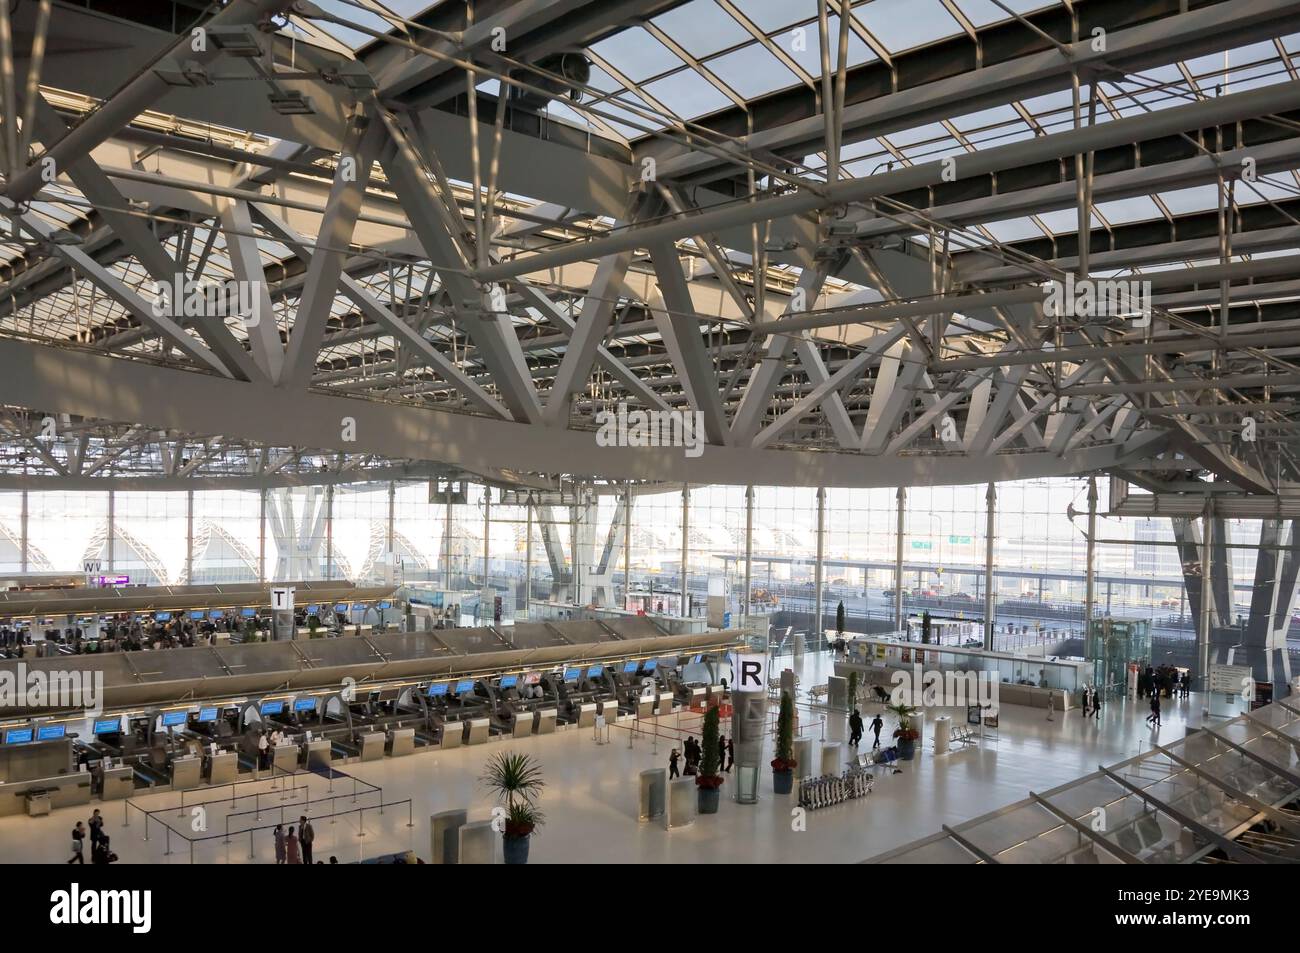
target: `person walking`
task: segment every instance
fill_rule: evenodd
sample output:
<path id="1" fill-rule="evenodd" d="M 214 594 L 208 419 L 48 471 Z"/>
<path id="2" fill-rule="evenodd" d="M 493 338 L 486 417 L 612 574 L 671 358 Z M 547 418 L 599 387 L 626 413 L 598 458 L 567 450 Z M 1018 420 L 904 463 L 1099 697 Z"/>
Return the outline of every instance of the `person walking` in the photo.
<path id="1" fill-rule="evenodd" d="M 733 737 L 727 740 L 726 749 L 727 762 L 725 770 L 729 774 L 734 763 L 734 734 Z"/>
<path id="2" fill-rule="evenodd" d="M 295 828 L 290 826 L 285 840 L 286 864 L 291 865 L 297 865 L 301 864 L 301 860 L 299 850 L 299 842 L 295 832 Z"/>
<path id="3" fill-rule="evenodd" d="M 1151 696 L 1151 714 L 1148 719 L 1154 729 L 1161 727 L 1161 706 L 1159 693 L 1156 693 Z"/>
<path id="4" fill-rule="evenodd" d="M 310 822 L 306 816 L 300 816 L 299 837 L 299 841 L 301 848 L 303 864 L 312 864 L 312 846 L 314 839 L 314 830 Z"/>
<path id="5" fill-rule="evenodd" d="M 853 747 L 858 747 L 864 732 L 864 725 L 859 710 L 855 708 L 850 716 L 849 721 L 850 735 L 848 744 Z"/>
<path id="6" fill-rule="evenodd" d="M 1048 691 L 1047 708 L 1047 721 L 1054 721 L 1055 702 L 1054 693 L 1050 688 Z"/>
<path id="7" fill-rule="evenodd" d="M 276 865 L 283 865 L 286 861 L 286 838 L 284 829 L 282 824 L 276 824 L 273 833 L 274 839 L 275 861 Z"/>
<path id="8" fill-rule="evenodd" d="M 669 780 L 680 777 L 679 766 L 678 768 L 680 758 L 678 750 L 674 748 L 670 751 L 669 762 Z"/>
<path id="9" fill-rule="evenodd" d="M 883 721 L 879 713 L 874 718 L 870 725 L 872 731 L 874 736 L 873 749 L 880 748 L 880 733 L 883 727 Z"/>
<path id="10" fill-rule="evenodd" d="M 92 851 L 92 856 L 95 847 L 104 836 L 102 832 L 104 822 L 101 813 L 99 809 L 94 809 L 91 817 L 88 822 L 90 840 Z"/>
<path id="11" fill-rule="evenodd" d="M 86 835 L 85 828 L 82 822 L 78 821 L 75 826 L 72 832 L 72 844 L 73 856 L 66 862 L 69 864 L 75 863 L 84 865 L 84 857 L 83 852 L 84 840 Z"/>
<path id="12" fill-rule="evenodd" d="M 1093 707 L 1092 716 L 1095 720 L 1099 720 L 1102 706 L 1102 697 L 1099 689 L 1094 688 L 1092 693 Z"/>

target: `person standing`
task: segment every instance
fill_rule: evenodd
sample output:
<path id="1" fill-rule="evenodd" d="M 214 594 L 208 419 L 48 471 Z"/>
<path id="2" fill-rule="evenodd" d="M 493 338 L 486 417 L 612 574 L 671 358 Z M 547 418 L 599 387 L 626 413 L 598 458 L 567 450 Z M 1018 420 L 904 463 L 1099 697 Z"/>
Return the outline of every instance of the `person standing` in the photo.
<path id="1" fill-rule="evenodd" d="M 72 844 L 73 856 L 66 862 L 69 864 L 75 863 L 84 865 L 84 858 L 83 851 L 85 835 L 85 828 L 82 822 L 78 821 L 75 826 L 72 832 Z"/>
<path id="2" fill-rule="evenodd" d="M 265 731 L 260 731 L 257 744 L 260 770 L 266 770 L 269 766 L 269 740 Z"/>
<path id="3" fill-rule="evenodd" d="M 291 825 L 285 840 L 286 864 L 291 865 L 299 865 L 301 862 L 299 851 L 299 842 L 295 832 L 295 828 Z"/>
<path id="4" fill-rule="evenodd" d="M 91 817 L 88 822 L 90 841 L 93 855 L 94 849 L 103 836 L 102 830 L 104 822 L 99 809 L 95 809 Z"/>
<path id="5" fill-rule="evenodd" d="M 312 864 L 312 846 L 314 839 L 314 830 L 310 822 L 306 816 L 300 816 L 299 836 L 299 840 L 301 847 L 303 863 L 308 865 Z"/>
<path id="6" fill-rule="evenodd" d="M 1092 694 L 1093 706 L 1092 716 L 1095 720 L 1099 720 L 1102 706 L 1102 697 L 1100 691 L 1095 687 Z"/>
<path id="7" fill-rule="evenodd" d="M 727 740 L 726 749 L 727 762 L 725 770 L 729 774 L 734 763 L 734 734 L 733 737 Z"/>
<path id="8" fill-rule="evenodd" d="M 1151 697 L 1151 714 L 1148 719 L 1154 729 L 1161 727 L 1161 706 L 1159 693 L 1153 693 Z"/>
<path id="9" fill-rule="evenodd" d="M 282 866 L 286 861 L 286 837 L 282 824 L 277 824 L 274 829 L 273 833 L 274 837 L 275 863 Z"/>
<path id="10" fill-rule="evenodd" d="M 879 713 L 874 718 L 870 725 L 872 731 L 874 736 L 873 749 L 880 748 L 880 733 L 883 727 L 883 721 Z"/>
<path id="11" fill-rule="evenodd" d="M 849 745 L 857 748 L 863 736 L 864 725 L 859 710 L 855 708 L 852 713 L 849 719 L 850 734 L 849 741 Z"/>
<path id="12" fill-rule="evenodd" d="M 669 759 L 669 780 L 680 777 L 679 767 L 678 766 L 680 758 L 678 750 L 674 747 L 671 751 Z"/>
<path id="13" fill-rule="evenodd" d="M 1054 721 L 1055 702 L 1054 692 L 1049 689 L 1048 691 L 1047 706 L 1047 721 Z"/>

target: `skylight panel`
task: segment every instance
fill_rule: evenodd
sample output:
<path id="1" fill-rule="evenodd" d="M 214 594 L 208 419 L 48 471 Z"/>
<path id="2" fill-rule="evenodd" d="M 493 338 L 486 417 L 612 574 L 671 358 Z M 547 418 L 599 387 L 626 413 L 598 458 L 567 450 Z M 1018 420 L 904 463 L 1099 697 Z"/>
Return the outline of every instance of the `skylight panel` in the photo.
<path id="1" fill-rule="evenodd" d="M 859 6 L 853 11 L 861 23 L 892 52 L 897 53 L 964 32 L 959 24 L 948 12 L 939 0 L 875 0 Z"/>
<path id="2" fill-rule="evenodd" d="M 621 31 L 591 47 L 591 51 L 633 82 L 638 82 L 684 66 L 683 61 L 643 28 L 638 26 Z"/>
<path id="3" fill-rule="evenodd" d="M 752 39 L 750 33 L 712 0 L 692 0 L 656 18 L 652 22 L 692 56 L 701 58 Z"/>
<path id="4" fill-rule="evenodd" d="M 742 97 L 749 99 L 797 84 L 800 80 L 770 52 L 755 43 L 706 61 L 706 67 Z"/>

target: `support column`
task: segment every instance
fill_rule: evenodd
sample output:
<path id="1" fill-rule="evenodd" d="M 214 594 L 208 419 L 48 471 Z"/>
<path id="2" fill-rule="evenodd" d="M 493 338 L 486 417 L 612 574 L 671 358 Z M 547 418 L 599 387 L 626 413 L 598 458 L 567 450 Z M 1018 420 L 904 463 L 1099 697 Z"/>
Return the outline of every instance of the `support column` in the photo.
<path id="1" fill-rule="evenodd" d="M 986 528 L 985 589 L 985 610 L 984 649 L 989 651 L 993 649 L 994 615 L 995 607 L 993 577 L 994 563 L 994 550 L 996 507 L 996 496 L 995 483 L 989 482 L 986 494 L 987 521 Z"/>
<path id="2" fill-rule="evenodd" d="M 625 483 L 624 492 L 625 505 L 624 512 L 624 587 L 621 608 L 627 610 L 628 600 L 628 594 L 631 586 L 630 575 L 631 545 L 632 497 L 630 483 Z"/>
<path id="3" fill-rule="evenodd" d="M 1088 511 L 1086 561 L 1086 583 L 1083 637 L 1087 640 L 1090 630 L 1091 622 L 1095 613 L 1095 552 L 1097 505 L 1098 497 L 1095 477 L 1090 477 L 1087 499 Z M 1040 580 L 1040 603 L 1041 601 L 1041 578 Z"/>
<path id="4" fill-rule="evenodd" d="M 742 606 L 742 616 L 747 617 L 749 613 L 752 589 L 752 541 L 754 498 L 754 489 L 751 484 L 746 490 L 745 570 L 744 577 L 744 592 Z"/>
<path id="5" fill-rule="evenodd" d="M 684 483 L 682 491 L 681 532 L 682 539 L 681 546 L 680 580 L 681 602 L 681 615 L 688 616 L 687 607 L 689 525 L 689 486 Z"/>
<path id="6" fill-rule="evenodd" d="M 1209 691 L 1208 675 L 1213 614 L 1212 607 L 1214 602 L 1212 557 L 1213 553 L 1214 520 L 1212 499 L 1207 497 L 1202 522 L 1202 545 L 1201 564 L 1202 576 L 1200 610 L 1196 632 L 1196 677 L 1202 690 Z"/>
<path id="7" fill-rule="evenodd" d="M 579 489 L 575 486 L 573 502 L 569 508 L 570 550 L 570 580 L 569 603 L 576 606 L 582 605 L 581 594 L 582 581 L 580 570 L 579 545 L 579 527 L 581 500 Z"/>
<path id="8" fill-rule="evenodd" d="M 115 494 L 113 490 L 108 490 L 107 528 L 106 549 L 106 564 L 105 568 L 110 574 L 114 572 L 115 566 Z"/>
<path id="9" fill-rule="evenodd" d="M 332 579 L 334 570 L 333 549 L 333 512 L 334 488 L 332 484 L 326 487 L 325 508 L 326 560 L 326 579 Z"/>
<path id="10" fill-rule="evenodd" d="M 825 508 L 825 487 L 818 487 L 817 494 L 816 559 L 815 566 L 814 603 L 813 613 L 814 629 L 809 634 L 811 638 L 819 640 L 823 633 L 822 616 L 822 608 L 824 577 Z"/>
<path id="11" fill-rule="evenodd" d="M 25 574 L 29 571 L 29 496 L 28 491 L 24 489 L 21 493 L 20 542 L 20 560 L 21 572 Z"/>
<path id="12" fill-rule="evenodd" d="M 388 500 L 386 546 L 390 561 L 395 573 L 396 566 L 395 551 L 395 481 L 389 481 Z"/>
<path id="13" fill-rule="evenodd" d="M 481 588 L 485 590 L 489 587 L 490 565 L 490 514 L 491 510 L 490 487 L 484 484 L 484 531 L 482 553 L 482 581 Z"/>
<path id="14" fill-rule="evenodd" d="M 187 584 L 194 585 L 193 561 L 194 553 L 194 535 L 193 531 L 194 505 L 194 490 L 187 490 L 187 512 L 186 516 L 187 526 L 185 570 L 185 576 Z"/>
<path id="15" fill-rule="evenodd" d="M 451 551 L 452 525 L 453 516 L 450 485 L 448 485 L 445 507 L 443 542 L 444 586 L 445 590 L 450 590 L 452 586 Z"/>
<path id="16" fill-rule="evenodd" d="M 267 506 L 267 490 L 263 487 L 259 492 L 259 545 L 258 568 L 258 583 L 263 583 L 267 582 L 266 565 L 266 528 Z"/>
<path id="17" fill-rule="evenodd" d="M 525 574 L 524 587 L 524 606 L 525 618 L 529 617 L 531 611 L 532 587 L 532 544 L 534 507 L 532 497 L 530 493 L 526 506 Z"/>
<path id="18" fill-rule="evenodd" d="M 903 631 L 903 560 L 905 533 L 906 501 L 907 495 L 905 487 L 899 487 L 896 494 L 897 508 L 896 543 L 894 581 L 894 627 L 896 631 Z"/>

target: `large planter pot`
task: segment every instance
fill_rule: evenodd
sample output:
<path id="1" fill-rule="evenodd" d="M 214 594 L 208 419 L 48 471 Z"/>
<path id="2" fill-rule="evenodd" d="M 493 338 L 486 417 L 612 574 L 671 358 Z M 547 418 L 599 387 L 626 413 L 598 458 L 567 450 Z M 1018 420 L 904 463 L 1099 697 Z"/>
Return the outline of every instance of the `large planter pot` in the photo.
<path id="1" fill-rule="evenodd" d="M 793 790 L 794 776 L 793 770 L 785 770 L 783 771 L 773 770 L 773 785 L 774 793 L 785 795 L 791 794 Z"/>
<path id="2" fill-rule="evenodd" d="M 900 739 L 897 744 L 899 759 L 908 761 L 913 760 L 915 755 L 915 740 L 904 740 Z"/>
<path id="3" fill-rule="evenodd" d="M 520 836 L 503 835 L 503 845 L 504 863 L 509 864 L 527 864 L 529 855 L 530 835 Z"/>
<path id="4" fill-rule="evenodd" d="M 698 801 L 698 814 L 716 814 L 719 808 L 721 793 L 721 787 L 708 788 L 701 787 L 697 788 Z"/>

